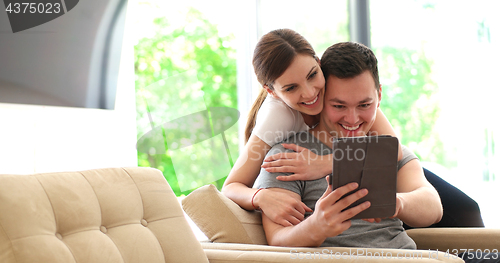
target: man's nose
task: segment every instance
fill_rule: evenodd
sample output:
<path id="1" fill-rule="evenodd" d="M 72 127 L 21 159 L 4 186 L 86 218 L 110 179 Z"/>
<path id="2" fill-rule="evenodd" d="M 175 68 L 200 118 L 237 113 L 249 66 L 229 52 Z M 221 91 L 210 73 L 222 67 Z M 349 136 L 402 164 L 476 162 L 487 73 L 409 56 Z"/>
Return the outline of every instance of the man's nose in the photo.
<path id="1" fill-rule="evenodd" d="M 351 125 L 355 125 L 359 120 L 359 115 L 356 109 L 355 108 L 353 109 L 348 109 L 348 110 L 345 117 L 344 118 L 347 123 Z"/>

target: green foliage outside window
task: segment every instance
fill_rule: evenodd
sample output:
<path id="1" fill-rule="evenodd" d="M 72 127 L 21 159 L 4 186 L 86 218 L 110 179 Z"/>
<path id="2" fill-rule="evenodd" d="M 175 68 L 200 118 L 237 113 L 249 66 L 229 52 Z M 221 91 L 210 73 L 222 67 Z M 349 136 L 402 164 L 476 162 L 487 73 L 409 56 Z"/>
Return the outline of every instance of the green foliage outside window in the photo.
<path id="1" fill-rule="evenodd" d="M 190 8 L 181 27 L 173 27 L 166 17 L 154 19 L 155 34 L 152 38 L 142 38 L 135 47 L 135 65 L 138 139 L 153 128 L 188 114 L 213 107 L 222 107 L 237 108 L 236 69 L 235 49 L 231 46 L 234 36 L 220 36 L 216 26 L 212 24 L 198 11 Z M 225 164 L 225 169 L 218 169 L 219 165 L 213 162 L 214 149 L 225 149 L 220 141 L 206 141 L 198 152 L 186 155 L 189 157 L 174 164 L 169 154 L 154 154 L 154 152 L 138 152 L 138 166 L 153 167 L 161 170 L 174 191 L 177 195 L 188 194 L 192 186 L 196 186 L 196 180 L 200 184 L 207 178 L 216 178 L 215 183 L 220 189 L 227 173 L 227 157 L 220 158 Z M 226 139 L 232 154 L 237 154 L 238 139 L 233 127 L 231 132 L 226 132 Z M 183 177 L 176 173 L 176 169 L 181 167 L 189 167 L 197 177 Z M 213 165 L 215 169 L 202 169 L 207 166 Z M 232 165 L 230 154 L 229 159 Z"/>
<path id="2" fill-rule="evenodd" d="M 379 62 L 379 72 L 383 95 L 381 103 L 382 110 L 398 133 L 401 135 L 401 143 L 411 148 L 421 160 L 438 163 L 446 166 L 451 164 L 449 160 L 445 156 L 443 146 L 438 136 L 434 131 L 436 121 L 439 116 L 439 106 L 436 95 L 438 90 L 437 85 L 432 77 L 432 71 L 433 61 L 425 56 L 425 54 L 410 49 L 390 47 L 381 47 L 374 50 Z"/>

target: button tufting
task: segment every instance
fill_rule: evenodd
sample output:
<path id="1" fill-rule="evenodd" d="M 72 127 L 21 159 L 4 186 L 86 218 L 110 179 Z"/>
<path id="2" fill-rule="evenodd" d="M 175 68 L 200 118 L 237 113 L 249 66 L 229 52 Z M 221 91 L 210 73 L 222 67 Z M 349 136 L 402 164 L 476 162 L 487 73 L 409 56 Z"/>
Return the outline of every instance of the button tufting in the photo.
<path id="1" fill-rule="evenodd" d="M 106 233 L 107 233 L 107 231 L 106 227 L 102 226 L 101 225 L 100 230 L 101 232 Z"/>
<path id="2" fill-rule="evenodd" d="M 62 240 L 63 239 L 61 234 L 57 233 L 55 234 L 58 239 Z"/>
<path id="3" fill-rule="evenodd" d="M 146 227 L 147 227 L 148 224 L 146 220 L 144 219 L 142 219 L 141 222 L 142 225 Z"/>

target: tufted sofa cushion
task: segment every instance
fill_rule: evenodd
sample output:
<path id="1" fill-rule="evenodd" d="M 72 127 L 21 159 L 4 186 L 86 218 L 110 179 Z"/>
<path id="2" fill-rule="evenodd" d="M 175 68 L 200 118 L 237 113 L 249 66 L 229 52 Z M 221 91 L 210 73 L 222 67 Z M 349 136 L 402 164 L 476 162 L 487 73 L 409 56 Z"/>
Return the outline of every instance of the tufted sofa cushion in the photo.
<path id="1" fill-rule="evenodd" d="M 26 175 L 0 175 L 0 263 L 49 262 L 53 263 L 90 262 L 94 263 L 107 262 L 209 262 L 185 219 L 177 199 L 160 171 L 149 168 L 112 168 L 75 172 Z"/>
<path id="2" fill-rule="evenodd" d="M 238 205 L 218 191 L 214 185 L 210 184 L 195 190 L 182 200 L 182 206 L 185 212 L 208 238 L 210 241 L 218 243 L 235 243 L 252 244 L 267 245 L 266 237 L 262 225 L 261 216 L 260 212 L 244 210 Z"/>

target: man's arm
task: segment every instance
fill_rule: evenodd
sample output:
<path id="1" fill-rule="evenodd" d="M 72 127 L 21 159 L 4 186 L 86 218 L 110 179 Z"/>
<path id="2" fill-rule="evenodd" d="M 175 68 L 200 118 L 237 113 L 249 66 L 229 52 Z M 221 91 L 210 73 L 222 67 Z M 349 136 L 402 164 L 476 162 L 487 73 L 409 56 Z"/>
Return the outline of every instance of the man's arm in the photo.
<path id="1" fill-rule="evenodd" d="M 400 204 L 395 216 L 399 218 L 405 223 L 413 227 L 425 227 L 440 221 L 443 213 L 440 197 L 434 188 L 426 179 L 423 172 L 423 169 L 418 159 L 413 159 L 404 165 L 398 172 L 397 187 L 397 196 L 399 204 Z"/>
<path id="2" fill-rule="evenodd" d="M 347 207 L 364 196 L 369 192 L 365 189 L 361 189 L 339 201 L 342 196 L 358 187 L 357 183 L 353 183 L 340 187 L 333 191 L 330 184 L 320 199 L 316 203 L 315 210 L 312 215 L 297 225 L 284 227 L 271 221 L 263 212 L 262 217 L 262 221 L 267 240 L 269 245 L 278 246 L 300 246 L 307 247 L 320 246 L 326 238 L 339 235 L 351 226 L 350 218 L 371 206 L 369 202 L 365 202 L 355 207 L 342 211 Z M 288 190 L 279 188 L 269 188 L 269 190 L 281 192 L 288 194 L 299 201 L 302 200 L 298 194 Z"/>

